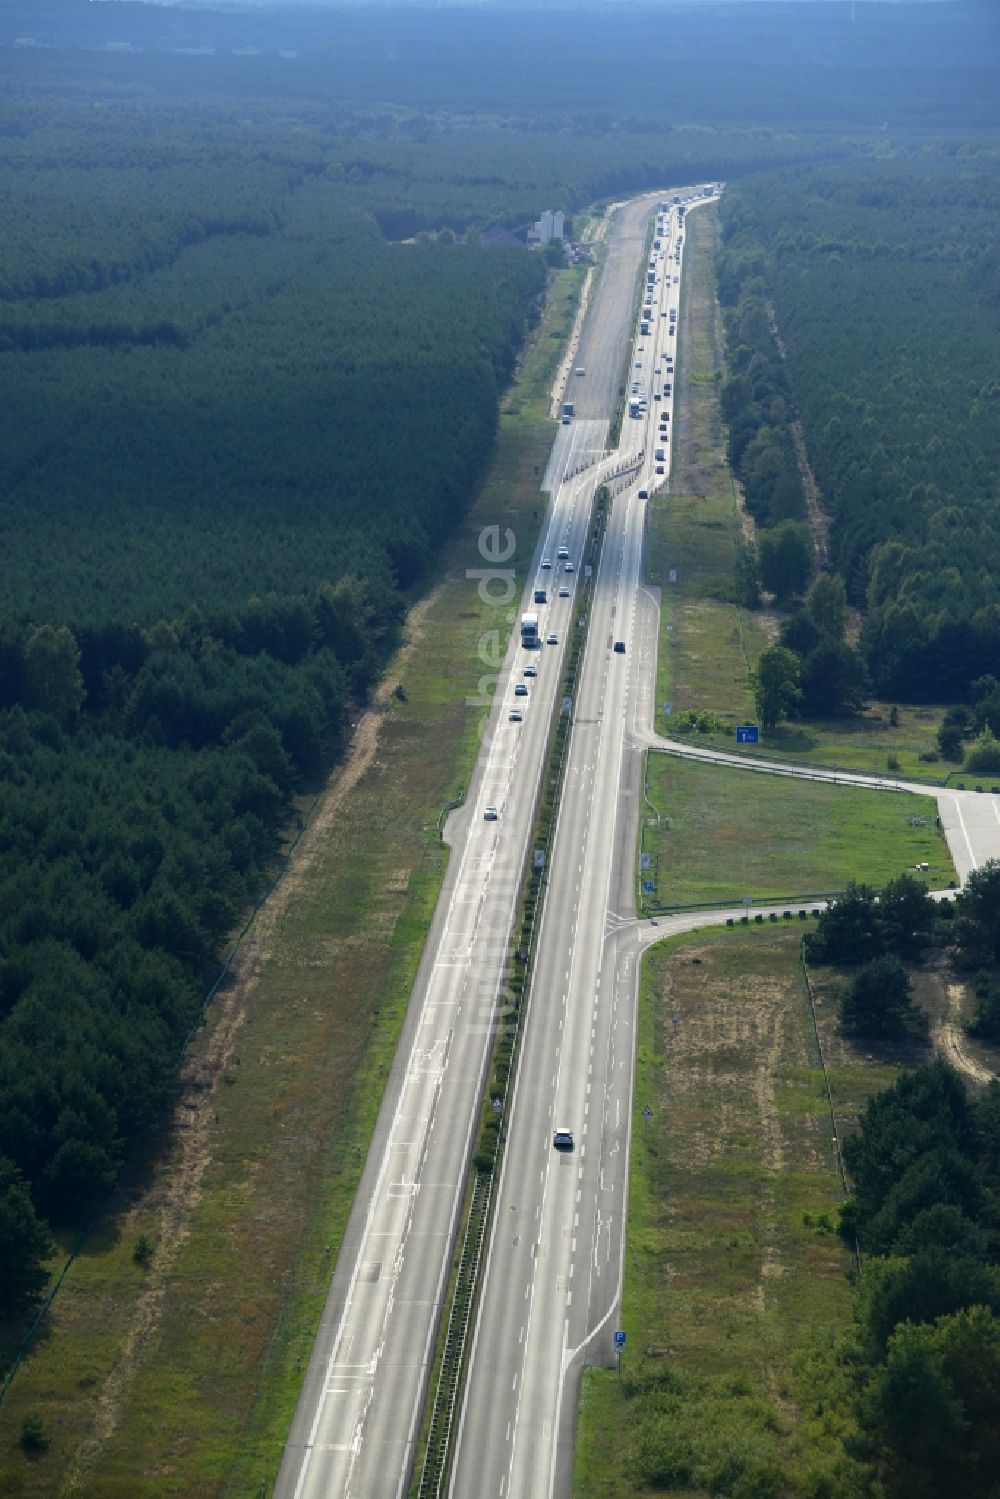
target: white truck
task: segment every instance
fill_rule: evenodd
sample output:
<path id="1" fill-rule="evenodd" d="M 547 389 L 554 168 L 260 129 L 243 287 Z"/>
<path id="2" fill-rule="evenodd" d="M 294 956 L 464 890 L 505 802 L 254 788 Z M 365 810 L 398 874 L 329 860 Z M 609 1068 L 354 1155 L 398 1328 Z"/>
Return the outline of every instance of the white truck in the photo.
<path id="1" fill-rule="evenodd" d="M 539 615 L 535 612 L 526 612 L 521 615 L 521 642 L 524 647 L 532 649 L 540 645 L 539 626 Z"/>

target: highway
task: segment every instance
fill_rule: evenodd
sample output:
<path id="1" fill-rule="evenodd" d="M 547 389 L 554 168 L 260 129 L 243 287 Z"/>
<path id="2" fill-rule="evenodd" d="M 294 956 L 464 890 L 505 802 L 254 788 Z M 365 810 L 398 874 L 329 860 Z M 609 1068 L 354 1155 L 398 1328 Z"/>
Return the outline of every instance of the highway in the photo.
<path id="1" fill-rule="evenodd" d="M 593 600 L 534 971 L 458 1430 L 450 1490 L 453 1499 L 496 1495 L 535 1499 L 570 1491 L 578 1381 L 583 1362 L 610 1361 L 621 1283 L 637 977 L 642 949 L 666 934 L 741 916 L 742 908 L 639 923 L 634 914 L 635 848 L 647 749 L 747 764 L 743 759 L 663 739 L 653 731 L 658 601 L 640 580 L 647 494 L 669 479 L 673 398 L 671 368 L 683 262 L 683 228 L 675 208 L 658 231 L 648 335 L 637 333 L 633 316 L 652 197 L 622 206 L 612 221 L 606 259 L 585 318 L 564 398 L 575 401 L 576 419 L 558 428 L 544 483 L 553 500 L 521 606 L 529 609 L 535 584 L 547 586 L 540 633 L 558 641 L 528 653 L 515 633 L 499 672 L 494 703 L 467 802 L 446 827 L 453 853 L 275 1489 L 283 1499 L 401 1494 L 406 1488 L 504 972 L 510 934 L 578 574 L 560 571 L 559 546 L 579 565 L 594 488 L 621 460 L 642 452 L 641 466 L 616 488 Z M 960 876 L 1000 851 L 1000 805 L 994 797 L 883 781 L 884 788 L 935 794 Z M 626 361 L 649 398 L 638 419 L 625 418 L 617 454 L 604 452 Z M 760 771 L 873 784 L 868 778 L 761 760 Z M 484 540 L 485 571 L 504 567 L 507 539 L 494 535 Z M 574 1150 L 553 1150 L 554 1128 L 573 1130 Z"/>
<path id="2" fill-rule="evenodd" d="M 540 609 L 543 637 L 554 633 L 559 643 L 528 653 L 522 650 L 516 629 L 500 671 L 496 697 L 465 809 L 449 821 L 448 836 L 454 848 L 378 1120 L 274 1490 L 283 1499 L 398 1495 L 407 1481 L 495 1020 L 516 901 L 578 575 L 548 571 L 549 602 Z M 594 487 L 604 471 L 594 460 L 601 453 L 620 372 L 610 360 L 580 383 L 603 389 L 603 414 L 560 427 L 551 464 L 552 505 L 534 566 L 565 544 L 577 561 L 582 553 Z M 587 322 L 614 323 L 614 307 L 629 306 L 642 248 L 641 230 L 636 229 L 644 209 L 630 204 L 617 215 L 609 236 L 609 264 L 599 278 Z M 481 546 L 485 571 L 501 575 L 511 549 L 507 537 L 486 533 Z M 527 699 L 513 698 L 515 681 L 528 687 Z M 524 710 L 524 722 L 509 721 L 515 703 Z M 571 597 L 559 599 L 558 584 L 570 584 Z M 496 821 L 484 820 L 487 804 L 497 807 Z M 537 678 L 523 677 L 527 664 L 537 667 Z M 529 608 L 534 572 L 524 602 Z"/>
<path id="3" fill-rule="evenodd" d="M 655 474 L 655 436 L 661 413 L 672 414 L 672 396 L 650 403 L 646 420 L 624 421 L 619 452 L 646 451 L 642 469 L 613 503 L 596 589 L 572 735 L 504 1161 L 483 1283 L 450 1489 L 454 1498 L 513 1495 L 525 1499 L 570 1492 L 577 1381 L 582 1362 L 610 1359 L 620 1282 L 626 1197 L 638 950 L 634 918 L 635 845 L 642 784 L 641 727 L 649 721 L 649 646 L 636 650 L 638 612 L 647 608 L 640 584 L 646 501 L 638 496 L 667 478 Z M 647 387 L 672 346 L 670 309 L 678 307 L 680 266 L 672 258 L 679 228 L 672 214 L 669 237 L 656 264 L 651 334 L 633 338 L 631 361 L 641 361 Z M 575 1149 L 556 1152 L 551 1144 L 556 1127 L 573 1130 Z M 615 640 L 625 642 L 625 655 L 614 651 Z"/>

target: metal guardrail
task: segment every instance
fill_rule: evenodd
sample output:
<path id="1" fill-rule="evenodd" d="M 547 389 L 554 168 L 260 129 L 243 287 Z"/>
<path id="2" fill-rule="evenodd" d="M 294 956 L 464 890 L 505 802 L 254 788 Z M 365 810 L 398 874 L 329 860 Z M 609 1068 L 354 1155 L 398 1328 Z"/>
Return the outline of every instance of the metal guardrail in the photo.
<path id="1" fill-rule="evenodd" d="M 810 902 L 837 900 L 847 893 L 843 890 L 803 894 L 775 896 L 759 896 L 748 900 L 730 899 L 693 903 L 663 903 L 648 901 L 643 903 L 644 910 L 658 916 L 712 910 L 731 910 L 741 906 L 748 910 L 759 910 L 771 907 L 799 907 Z"/>
<path id="2" fill-rule="evenodd" d="M 429 1433 L 418 1490 L 418 1499 L 436 1499 L 446 1476 L 449 1450 L 469 1327 L 473 1308 L 480 1261 L 488 1223 L 494 1171 L 477 1172 L 451 1309 L 447 1334 L 432 1412 Z"/>
<path id="3" fill-rule="evenodd" d="M 491 1220 L 492 1191 L 503 1146 L 503 1133 L 499 1134 L 493 1167 L 476 1167 L 465 1236 L 430 1417 L 420 1479 L 416 1489 L 417 1499 L 440 1499 L 449 1474 L 454 1414 L 461 1385 L 468 1329 L 476 1302 L 481 1251 Z M 499 1101 L 498 1119 L 504 1120 L 518 1065 L 523 1005 L 531 986 L 538 929 L 547 883 L 540 871 L 528 869 L 519 899 L 523 918 L 519 937 L 514 939 L 515 956 L 520 965 L 521 994 L 507 1077 Z M 534 822 L 538 834 L 532 844 L 548 847 L 562 790 L 572 730 L 572 718 L 557 707 L 547 745 Z M 563 696 L 573 696 L 589 629 L 589 620 L 606 529 L 607 511 L 599 535 L 588 532 L 593 575 L 585 580 L 574 606 L 575 625 L 571 632 L 562 677 Z M 549 831 L 544 837 L 540 831 L 547 819 Z M 545 807 L 546 797 L 552 799 L 548 811 Z"/>

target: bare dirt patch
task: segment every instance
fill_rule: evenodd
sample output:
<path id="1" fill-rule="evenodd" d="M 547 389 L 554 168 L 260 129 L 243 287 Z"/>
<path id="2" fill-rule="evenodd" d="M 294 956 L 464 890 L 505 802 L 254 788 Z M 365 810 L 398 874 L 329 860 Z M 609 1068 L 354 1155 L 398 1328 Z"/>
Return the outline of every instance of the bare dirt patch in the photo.
<path id="1" fill-rule="evenodd" d="M 989 1084 L 996 1074 L 973 1057 L 967 1048 L 962 1020 L 963 985 L 949 982 L 947 989 L 949 1010 L 947 1018 L 932 1029 L 932 1038 L 934 1046 L 954 1068 L 975 1084 L 984 1086 Z"/>

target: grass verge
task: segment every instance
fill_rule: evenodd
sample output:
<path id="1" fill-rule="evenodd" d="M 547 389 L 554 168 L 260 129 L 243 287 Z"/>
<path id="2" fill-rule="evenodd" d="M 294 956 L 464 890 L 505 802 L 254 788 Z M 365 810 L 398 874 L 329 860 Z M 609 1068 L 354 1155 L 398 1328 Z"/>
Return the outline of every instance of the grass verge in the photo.
<path id="1" fill-rule="evenodd" d="M 851 1467 L 840 1440 L 849 1426 L 838 1402 L 817 1400 L 816 1382 L 833 1380 L 824 1345 L 849 1323 L 851 1307 L 847 1254 L 831 1228 L 841 1192 L 823 1080 L 799 964 L 800 935 L 763 929 L 755 933 L 704 932 L 666 942 L 647 955 L 641 985 L 622 1327 L 628 1339 L 621 1372 L 588 1369 L 583 1380 L 574 1484 L 574 1499 L 620 1499 L 666 1492 L 723 1495 L 840 1492 L 815 1486 L 822 1480 L 837 1481 Z"/>
<path id="2" fill-rule="evenodd" d="M 503 406 L 499 442 L 489 477 L 443 566 L 443 582 L 423 610 L 418 643 L 389 672 L 405 688 L 405 699 L 387 698 L 374 763 L 292 868 L 285 914 L 260 951 L 221 1081 L 206 1073 L 189 1106 L 208 1124 L 199 1159 L 192 1165 L 183 1118 L 171 1138 L 125 1186 L 122 1203 L 89 1239 L 0 1411 L 0 1491 L 9 1496 L 215 1495 L 269 1493 L 365 1153 L 447 859 L 437 832 L 439 813 L 467 784 L 486 707 L 476 691 L 509 627 L 505 610 L 482 602 L 465 569 L 484 565 L 478 544 L 484 525 L 511 526 L 518 541 L 514 564 L 522 582 L 546 505 L 537 487 L 553 436 L 547 413 L 549 386 L 573 317 L 582 274 L 568 270 L 555 278 L 544 318 Z M 177 1249 L 159 1283 L 132 1261 L 132 1245 L 145 1232 L 156 1242 L 171 1212 Z M 29 1460 L 15 1445 L 26 1414 L 40 1415 L 51 1442 L 47 1452 Z M 194 1076 L 217 1017 L 212 1014 L 189 1059 Z M 138 1327 L 127 1380 L 115 1382 L 129 1335 Z"/>
<path id="3" fill-rule="evenodd" d="M 739 522 L 726 458 L 725 439 L 719 412 L 718 379 L 722 369 L 721 332 L 715 294 L 714 257 L 718 247 L 718 217 L 715 208 L 700 208 L 688 217 L 685 230 L 688 239 L 676 367 L 674 415 L 674 461 L 669 490 L 658 490 L 652 498 L 646 561 L 646 580 L 660 589 L 661 607 L 655 722 L 658 731 L 669 733 L 678 715 L 692 708 L 736 724 L 752 717 L 752 698 L 748 685 L 747 664 L 769 643 L 760 622 L 733 602 L 733 545 Z"/>
<path id="4" fill-rule="evenodd" d="M 937 890 L 957 878 L 944 836 L 938 827 L 934 798 L 778 777 L 649 752 L 646 764 L 647 815 L 641 833 L 642 881 L 652 882 L 654 890 L 641 892 L 646 907 L 753 898 L 784 897 L 842 890 L 852 878 L 880 885 L 925 861 L 930 867 L 921 877 Z"/>

